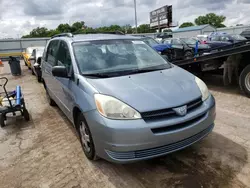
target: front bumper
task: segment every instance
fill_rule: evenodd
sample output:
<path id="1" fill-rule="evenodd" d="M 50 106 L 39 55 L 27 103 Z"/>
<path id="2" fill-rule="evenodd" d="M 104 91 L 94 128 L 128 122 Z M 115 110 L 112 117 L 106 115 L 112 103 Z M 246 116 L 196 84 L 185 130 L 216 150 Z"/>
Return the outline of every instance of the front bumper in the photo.
<path id="1" fill-rule="evenodd" d="M 93 137 L 94 142 L 97 155 L 100 157 L 112 162 L 123 163 L 131 162 L 148 159 L 164 155 L 185 148 L 202 139 L 212 131 L 216 114 L 215 109 L 215 101 L 212 94 L 201 106 L 188 114 L 184 117 L 165 119 L 158 120 L 147 122 L 142 119 L 138 120 L 111 120 L 103 117 L 96 111 L 92 111 L 85 114 L 86 119 Z M 163 131 L 170 129 L 160 129 L 163 127 L 173 127 L 178 125 L 178 129 L 171 129 L 171 131 Z M 157 129 L 164 130 L 155 132 L 153 130 Z"/>

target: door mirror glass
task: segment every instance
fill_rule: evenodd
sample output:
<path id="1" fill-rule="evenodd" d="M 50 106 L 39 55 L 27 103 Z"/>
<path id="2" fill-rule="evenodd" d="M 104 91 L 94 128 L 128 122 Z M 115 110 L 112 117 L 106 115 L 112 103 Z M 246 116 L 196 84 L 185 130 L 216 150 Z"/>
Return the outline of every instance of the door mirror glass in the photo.
<path id="1" fill-rule="evenodd" d="M 56 77 L 67 78 L 69 78 L 68 73 L 68 72 L 65 66 L 54 66 L 52 69 L 52 75 Z"/>

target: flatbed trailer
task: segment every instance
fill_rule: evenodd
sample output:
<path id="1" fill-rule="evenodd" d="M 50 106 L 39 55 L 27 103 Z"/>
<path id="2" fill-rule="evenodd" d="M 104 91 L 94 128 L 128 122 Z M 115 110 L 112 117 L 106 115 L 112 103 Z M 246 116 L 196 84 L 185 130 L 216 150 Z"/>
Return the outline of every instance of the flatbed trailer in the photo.
<path id="1" fill-rule="evenodd" d="M 184 68 L 185 69 L 191 72 L 198 72 L 202 73 L 204 71 L 219 69 L 223 68 L 223 64 L 224 62 L 229 56 L 237 54 L 242 54 L 242 58 L 239 65 L 239 79 L 238 77 L 240 87 L 242 91 L 246 94 L 246 96 L 250 97 L 250 45 L 249 41 L 244 43 L 222 47 L 221 48 L 213 49 L 214 52 L 210 52 L 212 53 L 206 55 L 202 55 L 194 58 L 178 61 L 171 62 L 174 64 Z"/>

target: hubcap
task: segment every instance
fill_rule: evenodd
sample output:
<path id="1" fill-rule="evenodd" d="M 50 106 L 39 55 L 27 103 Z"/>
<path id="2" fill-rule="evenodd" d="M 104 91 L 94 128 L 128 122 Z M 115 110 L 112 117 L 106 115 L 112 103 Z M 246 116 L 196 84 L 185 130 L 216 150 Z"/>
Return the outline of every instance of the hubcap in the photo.
<path id="1" fill-rule="evenodd" d="M 90 138 L 86 130 L 86 126 L 84 122 L 80 122 L 80 131 L 81 139 L 84 149 L 86 152 L 90 152 Z"/>
<path id="2" fill-rule="evenodd" d="M 245 84 L 248 91 L 250 91 L 250 72 L 249 72 L 246 77 L 245 80 Z"/>
<path id="3" fill-rule="evenodd" d="M 185 55 L 185 59 L 191 59 L 192 58 L 192 54 L 190 53 L 186 53 Z"/>

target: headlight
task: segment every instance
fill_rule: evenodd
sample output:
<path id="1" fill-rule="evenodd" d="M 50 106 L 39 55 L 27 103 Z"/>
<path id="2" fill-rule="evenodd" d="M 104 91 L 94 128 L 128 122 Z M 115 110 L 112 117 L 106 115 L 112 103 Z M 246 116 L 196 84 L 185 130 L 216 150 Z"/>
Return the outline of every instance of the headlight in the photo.
<path id="1" fill-rule="evenodd" d="M 210 94 L 206 85 L 202 80 L 197 77 L 195 77 L 195 80 L 202 94 L 202 100 L 204 101 L 208 98 Z"/>
<path id="2" fill-rule="evenodd" d="M 101 115 L 102 114 L 105 117 L 112 119 L 124 119 L 128 120 L 135 119 L 140 119 L 141 117 L 140 113 L 139 113 L 135 110 L 126 104 L 115 98 L 110 96 L 99 94 L 95 94 L 94 96 L 97 109 Z"/>

